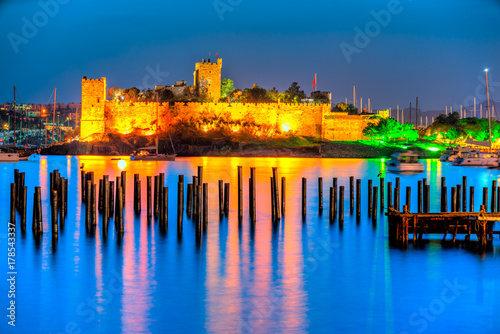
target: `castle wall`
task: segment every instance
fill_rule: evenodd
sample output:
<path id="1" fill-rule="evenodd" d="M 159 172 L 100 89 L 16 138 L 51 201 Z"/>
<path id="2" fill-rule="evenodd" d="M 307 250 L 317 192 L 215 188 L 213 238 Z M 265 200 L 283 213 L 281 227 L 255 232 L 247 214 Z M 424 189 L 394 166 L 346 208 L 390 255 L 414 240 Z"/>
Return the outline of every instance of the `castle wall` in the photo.
<path id="1" fill-rule="evenodd" d="M 169 125 L 179 122 L 186 122 L 203 126 L 205 122 L 217 118 L 226 122 L 237 122 L 269 127 L 278 132 L 285 132 L 290 131 L 298 135 L 320 138 L 327 140 L 348 141 L 363 139 L 362 130 L 370 123 L 375 121 L 362 116 L 350 115 L 346 113 L 331 113 L 329 104 L 249 103 L 177 103 L 173 105 L 150 102 L 118 102 L 105 100 L 106 88 L 105 77 L 97 80 L 83 78 L 82 86 L 81 139 L 86 140 L 97 138 L 106 133 L 120 133 L 125 134 L 136 130 L 145 135 L 155 134 L 157 127 L 156 120 L 158 115 L 160 131 L 167 129 Z"/>
<path id="2" fill-rule="evenodd" d="M 369 117 L 354 115 L 349 115 L 343 112 L 330 112 L 323 115 L 323 131 L 322 135 L 323 139 L 335 141 L 354 141 L 364 139 L 368 139 L 362 134 L 363 129 L 371 123 L 376 123 L 380 120 L 373 119 L 369 119 Z"/>

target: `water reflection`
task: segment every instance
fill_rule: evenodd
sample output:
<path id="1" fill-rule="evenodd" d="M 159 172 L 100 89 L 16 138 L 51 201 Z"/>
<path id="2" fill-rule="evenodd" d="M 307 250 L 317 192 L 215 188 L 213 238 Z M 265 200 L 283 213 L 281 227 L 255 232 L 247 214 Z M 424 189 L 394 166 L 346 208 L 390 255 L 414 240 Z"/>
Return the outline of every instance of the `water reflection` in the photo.
<path id="1" fill-rule="evenodd" d="M 460 184 L 463 175 L 468 175 L 468 183 L 479 189 L 498 179 L 498 171 L 475 168 L 467 169 L 428 160 L 423 174 L 402 176 L 386 173 L 381 159 L 215 158 L 180 158 L 174 162 L 143 162 L 89 156 L 84 157 L 42 157 L 37 165 L 20 163 L 4 167 L 1 180 L 7 185 L 14 168 L 34 172 L 27 180 L 30 194 L 35 184 L 42 187 L 44 233 L 38 241 L 29 232 L 19 249 L 20 271 L 41 275 L 37 283 L 20 279 L 19 313 L 29 319 L 29 309 L 40 309 L 40 323 L 45 332 L 64 332 L 67 321 L 73 321 L 86 332 L 164 332 L 219 332 L 290 333 L 337 331 L 386 332 L 415 331 L 406 319 L 421 306 L 428 305 L 439 293 L 445 279 L 464 278 L 464 285 L 470 286 L 439 320 L 429 325 L 433 332 L 449 330 L 452 314 L 461 313 L 466 321 L 481 318 L 481 310 L 499 308 L 499 299 L 489 297 L 494 289 L 491 278 L 500 275 L 496 262 L 499 254 L 497 237 L 493 242 L 491 251 L 480 258 L 462 246 L 447 247 L 434 238 L 405 252 L 388 246 L 386 218 L 380 213 L 374 226 L 368 217 L 366 192 L 367 178 L 378 184 L 377 174 L 382 171 L 386 181 L 393 182 L 400 176 L 402 189 L 426 177 L 431 187 L 431 212 L 439 209 L 439 188 L 441 176 L 446 176 L 448 185 Z M 86 171 L 94 171 L 96 183 L 105 174 L 112 180 L 126 170 L 128 180 L 124 218 L 125 233 L 117 234 L 112 217 L 106 235 L 100 218 L 93 234 L 85 234 L 79 167 L 84 162 Z M 177 232 L 176 215 L 177 175 L 185 175 L 184 194 L 199 166 L 204 166 L 204 181 L 209 184 L 209 223 L 198 240 L 193 219 L 184 214 L 182 235 Z M 136 172 L 141 175 L 143 197 L 146 193 L 146 176 L 166 173 L 165 183 L 169 188 L 169 225 L 167 231 L 161 231 L 157 220 L 147 221 L 145 199 L 141 214 L 136 216 L 133 209 L 133 176 Z M 47 191 L 49 175 L 56 168 L 69 180 L 69 202 L 65 230 L 59 237 L 56 248 L 52 243 Z M 279 177 L 286 176 L 286 214 L 279 224 L 272 225 L 269 199 L 271 167 L 279 167 Z M 331 225 L 328 220 L 328 196 L 333 177 L 338 177 L 338 186 L 345 186 L 345 221 L 342 231 L 337 221 Z M 362 179 L 362 212 L 359 224 L 349 209 L 349 176 Z M 257 187 L 257 223 L 251 227 L 248 214 L 248 181 L 251 167 L 256 167 Z M 219 218 L 217 181 L 221 179 L 232 184 L 229 217 Z M 243 166 L 244 186 L 244 218 L 240 224 L 237 218 L 237 166 Z M 91 321 L 78 313 L 79 305 L 88 299 L 95 298 L 95 318 Z M 308 177 L 307 199 L 307 219 L 303 222 L 301 216 L 301 177 Z M 318 211 L 317 179 L 323 177 L 324 209 L 321 215 Z M 20 327 L 23 332 L 38 332 L 38 325 L 25 322 Z M 8 205 L 8 193 L 4 191 L 0 202 L 4 211 Z M 50 290 L 64 291 L 56 304 Z M 476 321 L 477 330 L 488 331 L 489 327 Z M 123 282 L 112 290 L 110 284 L 118 278 Z M 411 194 L 413 203 L 417 202 L 416 188 Z M 406 199 L 402 191 L 401 204 Z"/>

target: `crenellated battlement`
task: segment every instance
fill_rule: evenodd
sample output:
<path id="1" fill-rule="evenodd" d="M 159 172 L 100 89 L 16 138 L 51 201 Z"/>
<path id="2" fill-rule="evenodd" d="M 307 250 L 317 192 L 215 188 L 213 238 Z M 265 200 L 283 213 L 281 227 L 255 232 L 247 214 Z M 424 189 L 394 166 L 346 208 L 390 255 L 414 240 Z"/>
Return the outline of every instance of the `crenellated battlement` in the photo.
<path id="1" fill-rule="evenodd" d="M 106 96 L 106 78 L 95 79 L 82 77 L 81 140 L 90 140 L 101 137 L 107 133 L 118 133 L 125 134 L 137 131 L 147 135 L 166 128 L 180 121 L 195 122 L 199 125 L 202 120 L 222 119 L 229 124 L 234 122 L 249 123 L 259 126 L 272 126 L 277 132 L 288 131 L 298 135 L 315 137 L 330 140 L 357 140 L 363 138 L 362 130 L 368 124 L 374 121 L 357 115 L 347 115 L 343 113 L 331 113 L 331 104 L 309 103 L 265 103 L 185 102 L 166 103 L 150 102 L 127 102 L 107 101 Z M 197 74 L 213 85 L 219 89 L 211 90 L 212 94 L 220 94 L 220 73 L 221 59 L 215 64 L 206 62 L 197 64 Z M 210 72 L 214 67 L 218 70 Z"/>

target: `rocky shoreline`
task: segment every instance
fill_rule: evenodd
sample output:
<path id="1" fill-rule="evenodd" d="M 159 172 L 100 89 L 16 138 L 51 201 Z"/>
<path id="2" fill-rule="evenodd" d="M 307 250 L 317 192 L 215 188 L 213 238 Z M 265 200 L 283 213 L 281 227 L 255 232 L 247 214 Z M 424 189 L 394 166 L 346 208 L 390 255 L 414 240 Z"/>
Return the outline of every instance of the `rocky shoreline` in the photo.
<path id="1" fill-rule="evenodd" d="M 230 145 L 224 141 L 215 141 L 208 145 L 201 143 L 196 145 L 177 142 L 173 143 L 178 157 L 195 157 L 199 156 L 218 157 L 292 157 L 315 158 L 375 158 L 388 157 L 396 151 L 396 148 L 366 146 L 361 144 L 336 142 L 325 142 L 311 146 L 287 147 L 274 147 L 262 146 L 252 143 L 234 143 Z M 120 141 L 114 142 L 97 142 L 93 143 L 73 141 L 74 142 L 53 146 L 48 148 L 42 149 L 41 155 L 102 155 L 106 156 L 119 155 L 130 155 L 135 149 L 134 145 L 127 142 Z M 434 158 L 439 157 L 439 153 L 424 150 L 415 148 L 421 158 Z M 169 152 L 168 147 L 171 143 L 160 142 L 160 152 Z"/>

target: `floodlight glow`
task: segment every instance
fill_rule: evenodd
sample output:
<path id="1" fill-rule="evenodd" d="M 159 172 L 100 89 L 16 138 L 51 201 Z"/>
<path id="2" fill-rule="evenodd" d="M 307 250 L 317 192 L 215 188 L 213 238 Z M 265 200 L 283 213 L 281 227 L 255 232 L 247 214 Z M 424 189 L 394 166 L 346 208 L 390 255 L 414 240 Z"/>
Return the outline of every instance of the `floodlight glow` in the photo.
<path id="1" fill-rule="evenodd" d="M 439 149 L 435 147 L 428 147 L 427 149 L 430 151 L 438 151 Z"/>
<path id="2" fill-rule="evenodd" d="M 488 72 L 488 68 L 484 68 L 486 69 L 483 71 Z"/>

